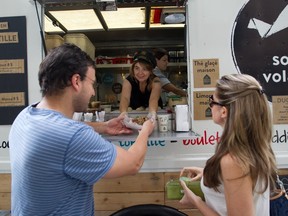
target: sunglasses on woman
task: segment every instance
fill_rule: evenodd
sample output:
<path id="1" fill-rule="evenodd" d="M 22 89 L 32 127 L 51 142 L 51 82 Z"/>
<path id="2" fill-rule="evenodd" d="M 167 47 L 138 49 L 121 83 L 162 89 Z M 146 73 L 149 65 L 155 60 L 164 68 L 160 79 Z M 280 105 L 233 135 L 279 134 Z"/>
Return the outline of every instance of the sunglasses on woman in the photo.
<path id="1" fill-rule="evenodd" d="M 214 106 L 212 105 L 224 106 L 224 105 L 218 102 L 214 101 L 213 95 L 212 94 L 209 98 L 209 107 L 211 108 Z"/>

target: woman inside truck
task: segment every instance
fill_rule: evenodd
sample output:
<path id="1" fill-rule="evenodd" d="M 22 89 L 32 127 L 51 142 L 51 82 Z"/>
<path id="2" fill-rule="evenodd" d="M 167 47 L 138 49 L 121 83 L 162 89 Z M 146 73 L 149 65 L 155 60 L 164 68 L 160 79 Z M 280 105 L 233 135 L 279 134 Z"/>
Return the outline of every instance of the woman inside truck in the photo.
<path id="1" fill-rule="evenodd" d="M 168 93 L 171 92 L 177 95 L 185 97 L 187 96 L 187 92 L 182 89 L 177 87 L 173 84 L 170 81 L 165 75 L 164 73 L 166 72 L 169 61 L 169 56 L 168 51 L 162 48 L 157 48 L 153 50 L 154 54 L 157 64 L 156 68 L 153 71 L 154 74 L 160 78 L 161 85 L 163 90 Z"/>
<path id="2" fill-rule="evenodd" d="M 156 66 L 156 61 L 153 54 L 147 51 L 140 51 L 134 56 L 134 60 L 130 70 L 130 74 L 123 80 L 123 84 L 120 102 L 120 114 L 124 113 L 127 115 L 128 112 L 134 110 L 140 110 L 138 111 L 148 110 L 148 118 L 153 117 L 155 120 L 158 107 L 164 108 L 160 97 L 161 91 L 161 86 L 160 79 L 153 74 L 153 70 Z"/>

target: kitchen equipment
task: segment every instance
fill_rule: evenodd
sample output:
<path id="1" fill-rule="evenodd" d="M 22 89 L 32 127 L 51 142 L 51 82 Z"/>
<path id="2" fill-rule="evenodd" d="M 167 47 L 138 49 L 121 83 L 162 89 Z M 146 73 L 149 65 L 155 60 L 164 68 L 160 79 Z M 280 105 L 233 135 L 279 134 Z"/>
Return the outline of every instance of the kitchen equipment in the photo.
<path id="1" fill-rule="evenodd" d="M 176 105 L 175 108 L 175 131 L 189 131 L 189 120 L 188 109 L 188 105 Z"/>

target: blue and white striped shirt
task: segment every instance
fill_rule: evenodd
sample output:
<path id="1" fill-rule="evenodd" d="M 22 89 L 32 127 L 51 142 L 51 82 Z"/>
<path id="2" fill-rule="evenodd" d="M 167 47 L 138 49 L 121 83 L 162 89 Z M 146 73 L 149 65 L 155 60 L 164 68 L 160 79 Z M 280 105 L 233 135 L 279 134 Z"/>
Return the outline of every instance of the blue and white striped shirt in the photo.
<path id="1" fill-rule="evenodd" d="M 76 215 L 81 215 L 86 216 L 94 214 L 93 184 L 99 180 L 112 166 L 116 157 L 116 149 L 114 145 L 104 139 L 89 126 L 83 123 L 64 117 L 61 113 L 50 110 L 40 109 L 29 106 L 20 113 L 13 123 L 9 136 L 11 168 L 12 180 L 12 215 L 22 216 L 27 215 L 31 216 L 50 215 L 67 215 L 71 216 Z"/>

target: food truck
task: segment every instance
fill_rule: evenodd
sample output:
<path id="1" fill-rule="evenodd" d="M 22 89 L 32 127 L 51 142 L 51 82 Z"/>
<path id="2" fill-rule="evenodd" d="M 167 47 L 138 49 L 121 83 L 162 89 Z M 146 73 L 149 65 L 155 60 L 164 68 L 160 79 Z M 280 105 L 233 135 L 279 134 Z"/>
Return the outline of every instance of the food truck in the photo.
<path id="1" fill-rule="evenodd" d="M 206 161 L 213 153 L 222 129 L 212 121 L 208 100 L 209 96 L 213 93 L 216 82 L 222 75 L 236 73 L 247 73 L 259 80 L 268 96 L 273 117 L 273 134 L 272 147 L 275 153 L 279 169 L 288 169 L 288 93 L 287 89 L 288 75 L 287 69 L 288 61 L 288 27 L 287 23 L 288 9 L 287 2 L 283 1 L 253 0 L 248 1 L 240 0 L 235 1 L 225 0 L 212 1 L 208 0 L 190 0 L 185 2 L 185 49 L 188 86 L 187 109 L 187 118 L 189 122 L 189 129 L 183 131 L 175 129 L 176 114 L 172 113 L 169 120 L 170 127 L 168 131 L 161 132 L 156 129 L 149 139 L 147 155 L 139 176 L 134 178 L 143 179 L 156 179 L 161 190 L 155 189 L 142 192 L 135 188 L 130 191 L 123 191 L 113 188 L 121 198 L 121 193 L 133 193 L 145 201 L 139 203 L 149 203 L 154 202 L 169 205 L 181 209 L 178 203 L 165 199 L 165 185 L 169 180 L 171 176 L 177 176 L 182 167 L 191 166 L 204 166 Z M 24 1 L 10 0 L 2 4 L 0 22 L 0 84 L 0 117 L 0 179 L 6 182 L 0 189 L 0 198 L 6 201 L 0 201 L 0 210 L 9 209 L 10 187 L 9 141 L 8 137 L 12 121 L 22 108 L 41 99 L 37 78 L 38 66 L 45 55 L 43 45 L 43 36 L 36 16 L 35 5 L 43 12 L 44 1 Z M 106 196 L 114 200 L 109 192 L 102 190 L 105 183 L 101 181 L 95 191 L 100 198 L 96 198 L 95 205 L 97 210 L 112 212 L 124 206 L 134 205 L 138 203 L 128 201 L 124 205 L 119 199 L 113 207 L 102 202 Z M 131 135 L 115 136 L 104 136 L 112 142 L 124 148 L 129 148 L 135 140 L 137 131 Z M 144 193 L 154 196 L 153 200 L 143 197 Z M 40 12 L 40 24 L 44 22 L 44 15 Z M 132 180 L 128 178 L 124 181 L 118 180 L 122 183 Z M 116 183 L 109 180 L 108 183 L 115 185 Z M 162 114 L 166 110 L 161 110 L 158 114 Z M 12 49 L 6 49 L 11 45 Z M 187 212 L 192 215 L 191 211 Z"/>

